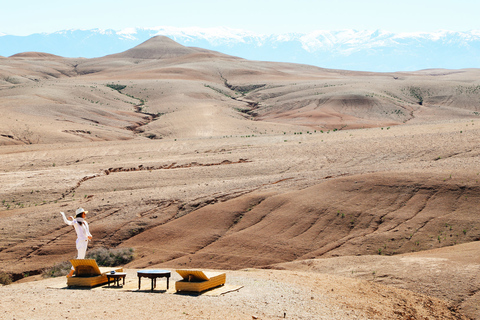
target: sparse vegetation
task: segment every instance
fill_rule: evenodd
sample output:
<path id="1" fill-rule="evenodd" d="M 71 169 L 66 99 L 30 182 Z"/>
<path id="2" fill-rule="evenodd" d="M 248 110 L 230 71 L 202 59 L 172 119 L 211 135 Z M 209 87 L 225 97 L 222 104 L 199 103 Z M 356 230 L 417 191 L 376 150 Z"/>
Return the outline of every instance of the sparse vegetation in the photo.
<path id="1" fill-rule="evenodd" d="M 11 284 L 13 280 L 11 275 L 4 272 L 1 272 L 0 275 L 0 284 L 3 285 L 7 285 Z"/>
<path id="2" fill-rule="evenodd" d="M 210 85 L 205 84 L 204 86 L 213 90 L 229 98 L 232 98 L 233 100 L 233 97 L 227 93 L 226 93 L 220 89 L 217 88 Z"/>
<path id="3" fill-rule="evenodd" d="M 17 85 L 15 84 L 20 84 L 21 82 L 17 79 L 14 77 L 13 77 L 8 76 L 4 78 L 4 82 L 5 81 L 12 84 Z"/>
<path id="4" fill-rule="evenodd" d="M 66 276 L 69 272 L 71 269 L 72 265 L 67 261 L 63 261 L 65 262 L 58 263 L 51 267 L 43 270 L 43 277 L 55 277 Z"/>
<path id="5" fill-rule="evenodd" d="M 456 93 L 459 94 L 477 95 L 480 94 L 480 85 L 474 85 L 470 86 L 458 86 L 456 89 Z"/>
<path id="6" fill-rule="evenodd" d="M 107 84 L 106 86 L 121 93 L 121 89 L 122 90 L 126 88 L 126 85 L 115 84 L 111 83 L 113 84 Z"/>
<path id="7" fill-rule="evenodd" d="M 102 247 L 100 248 L 94 249 L 88 252 L 87 251 L 86 259 L 95 259 L 98 265 L 107 267 L 116 266 L 120 266 L 126 264 L 134 259 L 134 248 L 123 248 L 109 249 Z"/>
<path id="8" fill-rule="evenodd" d="M 412 86 L 411 86 L 406 89 L 402 89 L 402 91 L 407 92 L 407 94 L 408 94 L 416 99 L 418 104 L 421 105 L 423 105 L 424 101 L 424 93 L 420 87 Z"/>
<path id="9" fill-rule="evenodd" d="M 257 89 L 265 87 L 265 84 L 256 84 L 258 85 L 252 84 L 253 85 L 235 86 L 226 86 L 233 90 L 243 95 L 245 95 L 248 93 Z"/>

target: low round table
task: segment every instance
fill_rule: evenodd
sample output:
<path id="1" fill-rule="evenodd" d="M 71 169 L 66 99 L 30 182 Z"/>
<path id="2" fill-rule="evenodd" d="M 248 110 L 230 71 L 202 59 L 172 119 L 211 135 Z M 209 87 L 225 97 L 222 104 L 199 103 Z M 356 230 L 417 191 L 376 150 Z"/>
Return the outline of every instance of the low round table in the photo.
<path id="1" fill-rule="evenodd" d="M 171 276 L 171 272 L 167 270 L 163 270 L 145 269 L 147 270 L 143 270 L 137 271 L 137 275 L 139 280 L 139 285 L 138 290 L 140 290 L 141 286 L 141 278 L 143 277 L 150 278 L 151 280 L 151 291 L 153 291 L 156 286 L 156 280 L 157 278 L 166 277 L 167 279 L 167 291 L 169 288 L 169 277 Z"/>
<path id="2" fill-rule="evenodd" d="M 115 283 L 117 287 L 120 287 L 120 283 L 119 285 L 120 279 L 123 279 L 123 285 L 125 285 L 125 281 L 126 273 L 116 272 L 114 273 L 108 273 L 106 274 L 108 283 L 108 286 L 110 286 L 110 279 L 113 278 L 114 285 Z"/>

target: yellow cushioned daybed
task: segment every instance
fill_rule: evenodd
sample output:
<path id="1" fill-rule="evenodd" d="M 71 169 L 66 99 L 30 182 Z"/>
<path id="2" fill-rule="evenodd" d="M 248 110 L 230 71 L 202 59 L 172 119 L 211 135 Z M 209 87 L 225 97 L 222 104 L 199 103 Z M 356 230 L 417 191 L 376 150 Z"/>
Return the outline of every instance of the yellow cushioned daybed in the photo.
<path id="1" fill-rule="evenodd" d="M 108 281 L 106 274 L 112 271 L 119 272 L 123 272 L 123 268 L 119 267 L 113 267 L 107 268 L 105 267 L 99 268 L 95 260 L 93 259 L 73 259 L 69 261 L 75 269 L 74 276 L 67 278 L 67 286 L 91 287 L 107 283 Z"/>
<path id="2" fill-rule="evenodd" d="M 205 291 L 212 288 L 220 286 L 225 284 L 226 278 L 226 274 L 218 272 L 205 272 L 198 270 L 177 270 L 175 271 L 181 275 L 183 279 L 179 281 L 176 281 L 175 285 L 176 291 L 183 291 L 200 292 Z"/>

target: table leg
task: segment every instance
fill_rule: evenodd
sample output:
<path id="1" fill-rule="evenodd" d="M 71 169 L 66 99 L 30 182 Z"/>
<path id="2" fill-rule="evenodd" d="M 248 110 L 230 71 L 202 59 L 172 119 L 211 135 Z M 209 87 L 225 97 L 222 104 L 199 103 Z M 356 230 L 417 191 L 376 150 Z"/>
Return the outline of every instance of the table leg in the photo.
<path id="1" fill-rule="evenodd" d="M 169 278 L 167 275 L 167 291 L 169 288 Z"/>
<path id="2" fill-rule="evenodd" d="M 138 282 L 139 280 L 138 285 L 138 290 L 140 290 L 141 284 L 141 276 L 139 276 L 139 278 Z"/>
<path id="3" fill-rule="evenodd" d="M 110 287 L 110 278 L 111 277 L 107 276 L 108 287 Z"/>
<path id="4" fill-rule="evenodd" d="M 123 285 L 125 285 L 125 277 L 123 277 Z"/>

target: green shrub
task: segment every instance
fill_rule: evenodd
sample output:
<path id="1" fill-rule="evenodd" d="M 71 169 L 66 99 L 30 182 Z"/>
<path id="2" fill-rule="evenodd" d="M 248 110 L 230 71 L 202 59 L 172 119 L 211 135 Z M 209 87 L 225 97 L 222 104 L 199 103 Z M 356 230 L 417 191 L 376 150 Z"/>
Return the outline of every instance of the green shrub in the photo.
<path id="1" fill-rule="evenodd" d="M 8 285 L 12 283 L 12 279 L 11 275 L 3 272 L 1 272 L 0 275 L 0 284 L 4 285 Z"/>
<path id="2" fill-rule="evenodd" d="M 65 276 L 69 273 L 72 268 L 72 264 L 68 261 L 64 261 L 64 262 L 57 263 L 53 265 L 53 267 L 44 270 L 43 272 L 43 276 L 47 278 L 50 277 L 54 278 L 57 277 L 61 277 Z"/>
<path id="3" fill-rule="evenodd" d="M 86 259 L 95 259 L 98 265 L 108 267 L 116 266 L 120 266 L 128 263 L 134 259 L 134 248 L 123 248 L 109 249 L 102 247 L 100 248 L 94 249 L 88 252 L 87 251 Z"/>
<path id="4" fill-rule="evenodd" d="M 72 266 L 70 262 L 66 261 L 59 263 L 50 268 L 44 269 L 43 273 L 43 277 L 53 277 L 66 276 L 69 272 L 70 271 Z"/>
<path id="5" fill-rule="evenodd" d="M 134 253 L 134 248 L 127 248 L 109 249 L 102 247 L 87 252 L 86 259 L 95 259 L 98 265 L 106 267 L 117 266 L 123 265 L 133 260 L 134 256 L 133 251 Z M 45 277 L 53 277 L 66 276 L 69 272 L 72 266 L 70 262 L 64 261 L 44 270 L 42 275 Z M 3 283 L 4 275 L 7 276 L 9 275 L 2 273 L 0 275 L 0 283 L 5 284 Z M 11 284 L 11 277 L 10 282 Z"/>
<path id="6" fill-rule="evenodd" d="M 110 88 L 119 92 L 127 87 L 125 86 L 127 85 L 113 84 L 107 84 L 106 86 Z"/>

